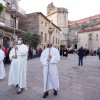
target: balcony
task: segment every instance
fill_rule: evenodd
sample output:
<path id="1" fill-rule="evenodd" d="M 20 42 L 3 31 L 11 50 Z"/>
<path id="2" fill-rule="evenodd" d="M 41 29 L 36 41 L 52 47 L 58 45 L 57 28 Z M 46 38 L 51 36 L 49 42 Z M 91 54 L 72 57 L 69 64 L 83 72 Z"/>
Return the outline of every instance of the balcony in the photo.
<path id="1" fill-rule="evenodd" d="M 13 29 L 14 25 L 13 20 L 11 20 L 5 19 L 5 26 L 10 27 L 12 27 Z M 16 23 L 16 29 L 18 29 L 18 23 Z"/>
<path id="2" fill-rule="evenodd" d="M 2 6 L 6 6 L 6 2 L 4 0 L 0 0 L 0 4 L 1 3 L 4 5 Z"/>

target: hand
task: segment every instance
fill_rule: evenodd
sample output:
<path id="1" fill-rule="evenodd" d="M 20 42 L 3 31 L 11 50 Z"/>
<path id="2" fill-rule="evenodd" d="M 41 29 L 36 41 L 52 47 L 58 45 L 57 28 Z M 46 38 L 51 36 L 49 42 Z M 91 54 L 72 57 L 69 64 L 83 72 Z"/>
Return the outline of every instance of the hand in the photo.
<path id="1" fill-rule="evenodd" d="M 18 46 L 17 45 L 14 47 L 17 51 L 18 50 Z"/>
<path id="2" fill-rule="evenodd" d="M 47 61 L 50 61 L 50 58 L 48 58 Z"/>
<path id="3" fill-rule="evenodd" d="M 48 57 L 50 60 L 52 57 L 52 55 L 49 54 Z"/>
<path id="4" fill-rule="evenodd" d="M 12 56 L 12 58 L 17 59 L 17 55 L 13 55 L 15 56 Z"/>

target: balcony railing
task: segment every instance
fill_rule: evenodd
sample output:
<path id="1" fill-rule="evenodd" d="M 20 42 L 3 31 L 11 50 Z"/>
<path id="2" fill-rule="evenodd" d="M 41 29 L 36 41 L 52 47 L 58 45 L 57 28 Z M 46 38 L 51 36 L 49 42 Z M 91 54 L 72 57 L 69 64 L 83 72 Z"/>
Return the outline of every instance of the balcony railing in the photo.
<path id="1" fill-rule="evenodd" d="M 5 26 L 10 27 L 12 27 L 13 29 L 14 25 L 13 20 L 11 20 L 5 19 Z M 18 29 L 18 23 L 16 23 L 15 27 L 16 25 L 16 29 Z"/>

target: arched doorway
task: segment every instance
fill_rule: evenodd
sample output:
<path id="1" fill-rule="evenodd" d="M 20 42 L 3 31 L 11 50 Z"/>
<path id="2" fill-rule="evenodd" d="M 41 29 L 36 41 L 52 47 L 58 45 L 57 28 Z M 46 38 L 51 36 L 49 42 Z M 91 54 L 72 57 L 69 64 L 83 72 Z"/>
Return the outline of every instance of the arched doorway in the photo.
<path id="1" fill-rule="evenodd" d="M 9 37 L 4 37 L 3 40 L 3 45 L 5 48 L 5 49 L 9 48 Z"/>
<path id="2" fill-rule="evenodd" d="M 75 49 L 77 49 L 77 44 L 75 44 Z"/>

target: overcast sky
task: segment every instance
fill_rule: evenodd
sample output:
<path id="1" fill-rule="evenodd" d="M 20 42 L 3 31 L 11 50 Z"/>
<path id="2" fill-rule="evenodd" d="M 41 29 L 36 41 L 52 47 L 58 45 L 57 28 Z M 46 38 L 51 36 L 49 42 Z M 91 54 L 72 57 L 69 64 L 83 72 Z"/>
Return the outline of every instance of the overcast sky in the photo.
<path id="1" fill-rule="evenodd" d="M 100 0 L 21 0 L 20 3 L 20 7 L 26 10 L 26 13 L 38 12 L 42 12 L 45 16 L 46 15 L 47 9 L 47 5 L 52 2 L 53 2 L 56 7 L 62 7 L 67 8 L 69 13 L 68 14 L 68 19 L 71 20 L 76 20 L 81 19 L 87 17 L 94 16 L 92 15 L 100 14 Z"/>

